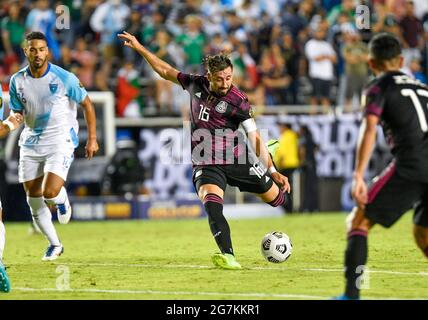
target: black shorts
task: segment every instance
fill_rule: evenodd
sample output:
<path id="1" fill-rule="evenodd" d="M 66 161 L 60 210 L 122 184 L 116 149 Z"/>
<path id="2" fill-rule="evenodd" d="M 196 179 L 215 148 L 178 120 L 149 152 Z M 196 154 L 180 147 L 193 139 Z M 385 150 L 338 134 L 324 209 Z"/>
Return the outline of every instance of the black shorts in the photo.
<path id="1" fill-rule="evenodd" d="M 410 180 L 404 178 L 399 175 L 399 169 L 397 170 L 395 162 L 392 162 L 378 177 L 374 178 L 368 192 L 368 203 L 365 210 L 365 216 L 372 221 L 387 228 L 391 226 L 405 213 L 412 208 L 414 208 L 414 215 L 413 220 L 414 224 L 423 227 L 428 227 L 428 183 L 424 183 Z"/>
<path id="2" fill-rule="evenodd" d="M 330 92 L 332 84 L 332 81 L 328 80 L 325 80 L 317 78 L 311 78 L 312 89 L 313 89 L 312 93 L 313 97 L 318 98 L 316 99 L 325 98 L 330 98 Z"/>
<path id="3" fill-rule="evenodd" d="M 224 192 L 227 185 L 238 187 L 240 191 L 249 192 L 257 194 L 261 194 L 266 192 L 273 186 L 273 181 L 268 171 L 260 165 L 243 164 L 231 165 L 216 165 L 194 166 L 193 171 L 193 182 L 196 192 L 198 192 L 200 186 L 206 184 L 214 184 L 221 188 Z"/>

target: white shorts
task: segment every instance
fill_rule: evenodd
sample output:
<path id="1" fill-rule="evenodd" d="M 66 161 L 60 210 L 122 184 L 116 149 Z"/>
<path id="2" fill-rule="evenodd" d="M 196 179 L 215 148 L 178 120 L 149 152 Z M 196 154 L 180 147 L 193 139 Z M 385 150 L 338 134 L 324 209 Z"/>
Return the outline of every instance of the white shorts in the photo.
<path id="1" fill-rule="evenodd" d="M 29 149 L 25 147 L 21 147 L 20 152 L 20 157 L 18 170 L 19 182 L 21 183 L 33 180 L 49 172 L 53 173 L 66 181 L 69 169 L 74 159 L 74 148 L 68 146 L 55 150 L 44 150 L 40 149 L 40 153 L 33 149 Z"/>

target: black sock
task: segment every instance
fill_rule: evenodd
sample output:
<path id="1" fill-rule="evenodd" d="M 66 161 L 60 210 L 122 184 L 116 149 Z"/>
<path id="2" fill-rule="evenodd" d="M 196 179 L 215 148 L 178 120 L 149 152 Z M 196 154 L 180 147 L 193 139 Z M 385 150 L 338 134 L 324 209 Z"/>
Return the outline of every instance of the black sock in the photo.
<path id="1" fill-rule="evenodd" d="M 424 253 L 427 258 L 428 258 L 428 246 L 426 249 L 425 247 Z"/>
<path id="2" fill-rule="evenodd" d="M 225 253 L 233 254 L 232 241 L 231 242 L 230 229 L 228 223 L 223 214 L 223 199 L 215 194 L 207 194 L 204 199 L 204 206 L 206 211 L 208 215 L 208 219 L 211 231 L 221 252 L 224 254 Z"/>
<path id="3" fill-rule="evenodd" d="M 345 272 L 346 282 L 345 295 L 349 297 L 354 299 L 359 298 L 360 289 L 357 285 L 357 279 L 362 276 L 363 271 L 361 266 L 365 265 L 367 261 L 368 250 L 367 239 L 367 231 L 359 229 L 352 229 L 348 234 L 348 239 L 347 248 L 345 254 Z"/>

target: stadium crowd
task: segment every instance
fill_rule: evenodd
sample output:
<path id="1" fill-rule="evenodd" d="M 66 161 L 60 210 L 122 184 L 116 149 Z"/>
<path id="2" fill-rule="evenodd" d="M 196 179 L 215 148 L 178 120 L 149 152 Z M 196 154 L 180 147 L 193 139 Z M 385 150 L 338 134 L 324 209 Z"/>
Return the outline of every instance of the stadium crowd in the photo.
<path id="1" fill-rule="evenodd" d="M 427 82 L 428 68 L 428 1 L 424 0 L 172 0 L 136 0 L 132 1 L 110 0 L 82 0 L 48 1 L 5 0 L 0 2 L 1 39 L 0 48 L 0 82 L 6 92 L 10 76 L 25 64 L 21 44 L 27 31 L 43 31 L 47 36 L 53 62 L 76 74 L 87 89 L 97 91 L 113 91 L 116 95 L 116 112 L 118 117 L 136 117 L 178 114 L 189 104 L 182 90 L 154 74 L 138 54 L 122 45 L 116 35 L 123 30 L 133 33 L 140 41 L 164 60 L 187 72 L 204 72 L 203 59 L 206 55 L 229 51 L 234 61 L 235 84 L 245 91 L 254 105 L 323 105 L 327 112 L 330 105 L 344 105 L 344 111 L 352 111 L 357 105 L 355 98 L 369 77 L 367 65 L 367 44 L 373 33 L 384 31 L 396 34 L 404 45 L 405 71 L 423 82 Z M 356 28 L 356 9 L 357 5 L 367 5 L 370 10 L 368 29 Z M 60 5 L 68 6 L 70 15 L 69 27 L 64 24 L 64 11 Z"/>

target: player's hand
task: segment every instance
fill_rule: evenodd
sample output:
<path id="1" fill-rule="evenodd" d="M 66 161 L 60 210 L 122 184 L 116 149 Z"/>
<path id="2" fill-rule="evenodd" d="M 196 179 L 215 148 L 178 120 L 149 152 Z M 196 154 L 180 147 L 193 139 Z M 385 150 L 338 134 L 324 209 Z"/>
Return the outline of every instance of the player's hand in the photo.
<path id="1" fill-rule="evenodd" d="M 98 143 L 97 143 L 96 139 L 88 139 L 85 149 L 85 157 L 89 160 L 90 158 L 91 160 L 94 155 L 99 149 Z"/>
<path id="2" fill-rule="evenodd" d="M 118 34 L 118 36 L 119 38 L 123 40 L 124 40 L 124 45 L 131 48 L 135 50 L 136 49 L 141 45 L 135 36 L 125 31 L 122 32 L 124 33 Z"/>
<path id="3" fill-rule="evenodd" d="M 23 115 L 19 113 L 11 113 L 5 121 L 10 122 L 13 126 L 14 129 L 18 128 L 22 123 L 23 123 L 24 119 Z"/>
<path id="4" fill-rule="evenodd" d="M 368 200 L 368 193 L 367 186 L 362 176 L 356 175 L 355 174 L 352 183 L 352 196 L 356 202 L 358 207 L 364 209 L 366 204 Z"/>
<path id="5" fill-rule="evenodd" d="M 291 191 L 291 187 L 286 176 L 283 175 L 278 172 L 275 172 L 271 174 L 271 176 L 275 183 L 280 187 L 281 191 L 285 193 L 285 192 L 290 193 Z"/>

